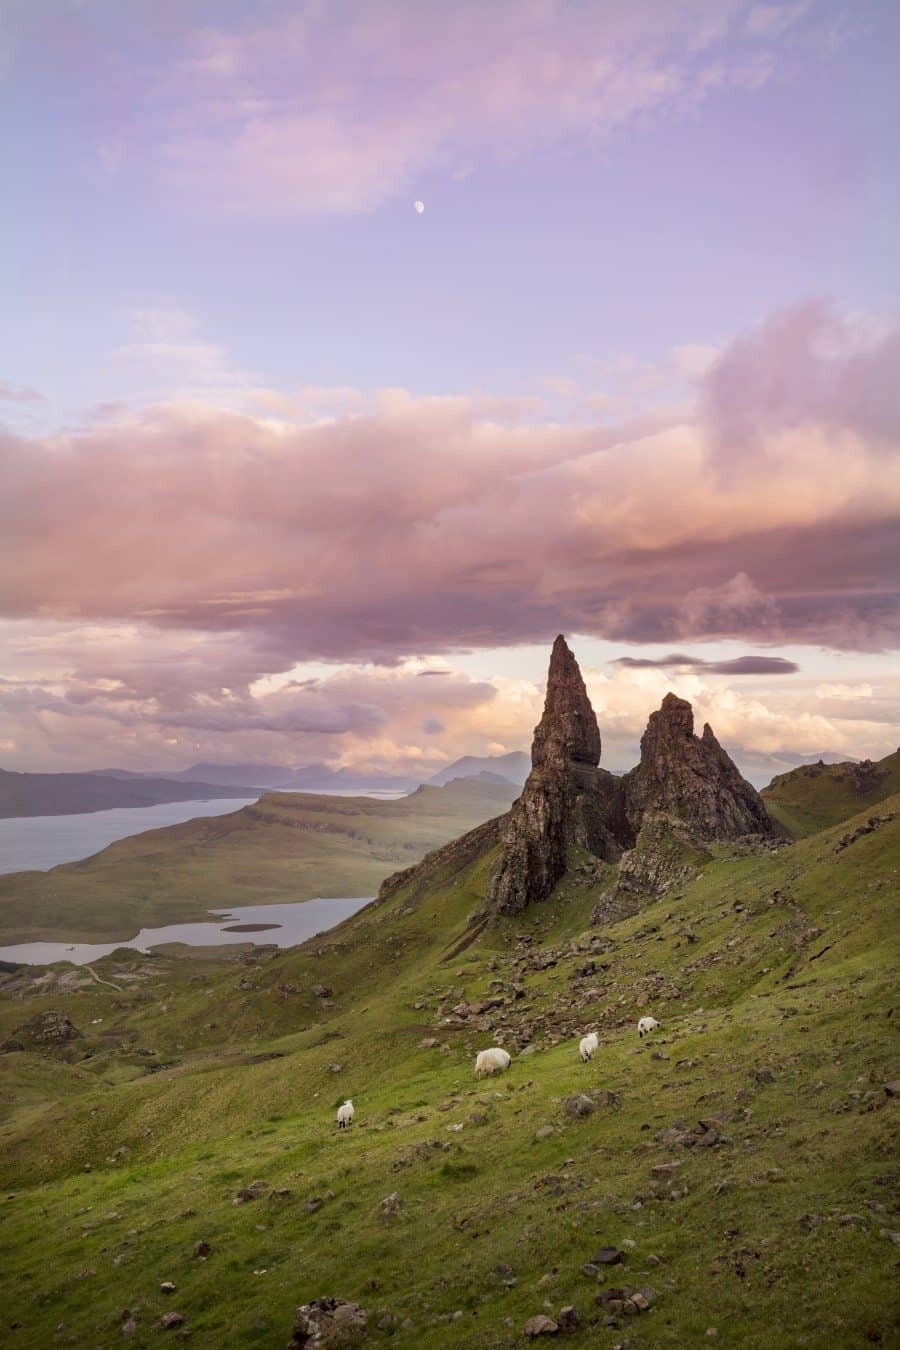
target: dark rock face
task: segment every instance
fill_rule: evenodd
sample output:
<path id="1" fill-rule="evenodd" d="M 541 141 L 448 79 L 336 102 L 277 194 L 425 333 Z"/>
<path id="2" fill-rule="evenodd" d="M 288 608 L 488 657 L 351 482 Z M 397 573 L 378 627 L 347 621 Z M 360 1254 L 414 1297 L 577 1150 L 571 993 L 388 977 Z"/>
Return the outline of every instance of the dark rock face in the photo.
<path id="1" fill-rule="evenodd" d="M 554 641 L 549 667 L 544 711 L 540 722 L 535 730 L 532 752 L 532 766 L 554 765 L 563 760 L 597 767 L 601 754 L 601 738 L 596 716 L 589 700 L 578 663 L 561 634 Z"/>
<path id="2" fill-rule="evenodd" d="M 543 715 L 534 735 L 531 772 L 521 795 L 501 825 L 502 852 L 492 875 L 484 914 L 516 914 L 548 896 L 565 871 L 569 846 L 576 845 L 606 862 L 622 862 L 618 883 L 597 908 L 598 921 L 635 911 L 645 897 L 684 883 L 708 858 L 703 845 L 714 840 L 735 840 L 748 836 L 774 837 L 777 832 L 758 793 L 745 781 L 707 724 L 701 737 L 694 736 L 692 705 L 670 693 L 651 717 L 641 743 L 641 763 L 620 779 L 600 768 L 601 735 L 576 661 L 561 635 L 553 645 Z"/>
<path id="3" fill-rule="evenodd" d="M 660 709 L 651 715 L 641 743 L 641 762 L 625 776 L 625 811 L 636 834 L 649 811 L 662 812 L 688 825 L 699 839 L 733 840 L 751 834 L 772 835 L 776 831 L 759 795 L 745 779 L 720 745 L 708 724 L 704 726 L 702 737 L 694 736 L 692 706 L 672 693 L 665 696 Z"/>
<path id="4" fill-rule="evenodd" d="M 598 725 L 577 662 L 560 634 L 552 649 L 543 717 L 535 731 L 532 753 L 533 768 L 520 797 L 512 807 L 502 838 L 503 851 L 492 875 L 487 910 L 503 914 L 518 914 L 530 904 L 546 898 L 565 871 L 567 845 L 576 843 L 601 858 L 615 860 L 621 853 L 620 835 L 627 830 L 619 781 L 598 766 L 602 746 Z"/>

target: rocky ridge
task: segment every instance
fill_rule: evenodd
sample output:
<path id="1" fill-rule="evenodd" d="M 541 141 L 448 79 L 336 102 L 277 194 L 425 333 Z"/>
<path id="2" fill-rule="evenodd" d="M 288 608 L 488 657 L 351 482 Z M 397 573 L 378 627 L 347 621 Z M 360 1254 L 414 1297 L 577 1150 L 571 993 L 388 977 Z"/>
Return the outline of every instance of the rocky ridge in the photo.
<path id="1" fill-rule="evenodd" d="M 472 917 L 478 926 L 498 915 L 514 915 L 547 898 L 568 869 L 573 847 L 606 864 L 618 864 L 616 880 L 594 910 L 592 922 L 605 924 L 632 913 L 646 901 L 688 881 L 710 858 L 709 845 L 722 841 L 754 848 L 778 843 L 780 837 L 758 793 L 741 775 L 707 723 L 700 738 L 694 734 L 692 705 L 670 693 L 651 716 L 641 742 L 641 762 L 622 777 L 599 767 L 602 746 L 599 726 L 577 662 L 562 634 L 553 643 L 543 713 L 534 734 L 531 771 L 521 794 L 508 811 L 427 855 L 420 863 L 385 879 L 375 904 L 384 903 L 402 887 L 414 882 L 412 904 L 439 872 L 452 875 L 498 844 L 501 850 L 492 871 L 485 901 Z"/>
<path id="2" fill-rule="evenodd" d="M 595 912 L 595 922 L 633 912 L 643 896 L 663 894 L 673 884 L 682 884 L 708 857 L 704 848 L 709 842 L 773 837 L 776 831 L 757 792 L 742 776 L 707 724 L 700 738 L 694 734 L 692 705 L 670 693 L 652 716 L 642 739 L 640 763 L 620 779 L 600 768 L 601 735 L 577 662 L 561 634 L 553 645 L 543 715 L 534 735 L 531 773 L 503 828 L 501 853 L 492 875 L 485 912 L 512 915 L 547 897 L 565 871 L 569 846 L 576 845 L 606 862 L 620 863 L 617 883 Z"/>

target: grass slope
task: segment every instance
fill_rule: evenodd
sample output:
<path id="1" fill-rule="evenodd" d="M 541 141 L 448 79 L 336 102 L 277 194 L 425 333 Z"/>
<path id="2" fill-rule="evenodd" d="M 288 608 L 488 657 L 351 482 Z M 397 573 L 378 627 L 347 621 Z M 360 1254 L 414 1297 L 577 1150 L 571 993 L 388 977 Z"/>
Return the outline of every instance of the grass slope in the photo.
<path id="1" fill-rule="evenodd" d="M 227 815 L 198 819 L 120 840 L 92 857 L 43 872 L 32 871 L 0 876 L 0 945 L 33 940 L 126 940 L 141 928 L 206 917 L 210 907 L 372 894 L 387 874 L 416 862 L 429 850 L 507 809 L 517 790 L 509 784 L 460 781 L 443 788 L 425 787 L 397 800 L 269 792 L 254 804 Z"/>
<path id="2" fill-rule="evenodd" d="M 805 765 L 774 778 L 761 795 L 770 814 L 793 838 L 801 838 L 848 819 L 868 807 L 875 806 L 900 790 L 900 749 L 878 762 L 871 761 Z"/>
<path id="3" fill-rule="evenodd" d="M 573 866 L 548 904 L 470 939 L 466 918 L 481 901 L 493 855 L 435 877 L 428 889 L 409 884 L 301 949 L 213 960 L 114 954 L 98 967 L 119 992 L 70 970 L 7 976 L 0 1002 L 0 1035 L 40 1009 L 64 1008 L 88 1035 L 61 1052 L 0 1055 L 2 1178 L 3 1316 L 20 1345 L 121 1345 L 123 1308 L 138 1322 L 131 1344 L 154 1345 L 162 1313 L 177 1309 L 195 1345 L 284 1347 L 296 1305 L 326 1293 L 357 1300 L 370 1311 L 368 1344 L 401 1347 L 518 1346 L 526 1317 L 574 1303 L 582 1320 L 571 1345 L 679 1347 L 716 1339 L 729 1347 L 896 1345 L 896 1102 L 883 1087 L 897 1076 L 897 1020 L 886 1016 L 896 978 L 900 816 L 844 845 L 847 825 L 758 857 L 720 853 L 694 883 L 605 931 L 584 929 L 602 886 Z M 619 1284 L 653 1288 L 652 1310 L 607 1328 L 597 1296 Z M 475 1049 L 498 1042 L 517 1052 L 506 1076 L 478 1084 L 471 1073 Z M 606 1243 L 624 1250 L 625 1264 L 591 1275 L 582 1266 Z M 563 1109 L 567 1094 L 597 1092 L 596 1111 L 575 1121 Z M 334 1107 L 348 1095 L 356 1101 L 357 1124 L 346 1134 L 334 1130 Z M 596 1026 L 601 1048 L 588 1066 L 577 1060 L 577 1033 Z M 634 1021 L 649 1009 L 663 1022 L 656 1038 L 639 1043 Z M 260 1198 L 235 1206 L 235 1192 L 258 1178 L 271 1186 Z M 397 1191 L 400 1212 L 386 1218 L 379 1202 Z M 192 1256 L 198 1239 L 212 1245 L 206 1261 Z"/>

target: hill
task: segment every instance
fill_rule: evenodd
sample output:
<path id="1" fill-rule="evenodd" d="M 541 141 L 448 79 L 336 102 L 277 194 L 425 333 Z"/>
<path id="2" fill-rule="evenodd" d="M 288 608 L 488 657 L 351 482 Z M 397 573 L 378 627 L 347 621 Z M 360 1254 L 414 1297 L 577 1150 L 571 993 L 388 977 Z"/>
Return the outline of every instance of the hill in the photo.
<path id="1" fill-rule="evenodd" d="M 254 788 L 234 784 L 218 784 L 200 781 L 182 782 L 161 778 L 137 776 L 122 777 L 94 772 L 74 773 L 41 773 L 13 772 L 0 769 L 0 818 L 12 818 L 83 813 L 118 808 L 141 807 L 179 801 L 223 799 L 254 796 Z"/>
<path id="2" fill-rule="evenodd" d="M 521 750 L 497 756 L 465 756 L 446 766 L 427 780 L 429 784 L 439 786 L 461 777 L 474 777 L 484 774 L 495 775 L 506 779 L 518 785 L 524 784 L 531 767 L 530 756 Z"/>
<path id="3" fill-rule="evenodd" d="M 173 775 L 178 780 L 188 782 L 203 780 L 215 783 L 239 781 L 283 791 L 311 791 L 367 792 L 371 791 L 408 792 L 418 785 L 416 779 L 407 775 L 394 775 L 376 772 L 361 772 L 345 768 L 336 770 L 323 763 L 294 767 L 265 764 L 223 764 L 199 763 Z"/>
<path id="4" fill-rule="evenodd" d="M 516 790 L 504 782 L 492 784 L 475 781 L 458 782 L 445 788 L 423 788 L 396 800 L 303 794 L 267 793 L 254 804 L 225 815 L 197 819 L 120 840 L 94 856 L 44 872 L 32 871 L 0 876 L 0 945 L 36 940 L 128 939 L 142 927 L 205 917 L 210 907 L 372 894 L 387 874 L 420 858 L 424 853 L 507 808 Z"/>
<path id="5" fill-rule="evenodd" d="M 876 762 L 866 760 L 827 764 L 822 762 L 802 766 L 774 778 L 761 794 L 769 814 L 794 838 L 803 838 L 816 831 L 844 821 L 867 807 L 875 806 L 900 790 L 900 749 Z"/>
<path id="6" fill-rule="evenodd" d="M 574 1304 L 582 1324 L 571 1344 L 618 1344 L 684 1347 L 714 1329 L 728 1347 L 890 1344 L 896 1328 L 890 1182 L 895 1181 L 896 1035 L 884 1018 L 896 967 L 890 875 L 900 864 L 899 814 L 887 826 L 839 849 L 844 827 L 763 856 L 723 856 L 686 889 L 601 932 L 586 926 L 599 889 L 573 868 L 539 912 L 503 920 L 467 944 L 469 915 L 483 896 L 490 856 L 437 877 L 424 895 L 409 886 L 304 949 L 229 960 L 108 957 L 96 972 L 119 989 L 70 976 L 7 976 L 0 1025 L 27 1048 L 1 1056 L 3 1168 L 4 1311 L 25 1345 L 49 1343 L 60 1321 L 82 1344 L 120 1345 L 125 1307 L 139 1344 L 149 1344 L 163 1315 L 177 1310 L 197 1343 L 284 1347 L 296 1306 L 330 1293 L 358 1302 L 369 1311 L 368 1345 L 517 1346 L 526 1318 Z M 85 1036 L 54 1049 L 15 1030 L 47 1009 L 64 1010 Z M 508 1075 L 479 1085 L 471 1076 L 475 1049 L 499 1041 L 516 1054 Z M 628 1321 L 610 1291 L 643 1288 L 651 1310 Z M 578 1062 L 576 1036 L 595 1025 L 602 1045 L 589 1066 Z M 334 1132 L 334 1107 L 352 1095 L 358 1119 L 346 1136 Z M 651 1009 L 663 1023 L 655 1041 L 638 1042 L 634 1020 Z M 607 1246 L 622 1257 L 612 1268 L 590 1259 Z"/>
<path id="7" fill-rule="evenodd" d="M 87 970 L 12 971 L 0 983 L 1 1182 L 12 1191 L 2 1207 L 4 1313 L 22 1344 L 51 1344 L 56 1333 L 98 1347 L 158 1341 L 166 1315 L 197 1344 L 285 1346 L 298 1305 L 336 1295 L 366 1310 L 365 1346 L 522 1346 L 530 1318 L 548 1317 L 571 1345 L 680 1347 L 712 1341 L 742 1350 L 896 1344 L 897 1031 L 889 1011 L 897 973 L 896 884 L 900 862 L 900 797 L 795 844 L 762 833 L 727 836 L 736 810 L 757 811 L 708 736 L 694 737 L 677 702 L 655 723 L 625 796 L 639 839 L 612 862 L 571 837 L 592 818 L 606 780 L 581 769 L 599 748 L 569 680 L 566 719 L 547 718 L 538 775 L 525 804 L 549 790 L 563 811 L 564 868 L 546 895 L 505 913 L 488 903 L 523 827 L 515 812 L 478 828 L 385 882 L 375 904 L 296 950 L 147 957 L 120 951 Z M 604 905 L 631 853 L 659 849 L 665 832 L 692 865 L 632 893 L 633 912 L 610 918 Z M 726 809 L 655 775 L 681 743 L 696 769 L 706 761 L 733 795 Z M 503 1044 L 514 1057 L 506 1075 L 478 1083 L 472 1073 L 476 1050 Z M 577 1036 L 595 1027 L 601 1048 L 589 1064 L 579 1062 Z M 348 1132 L 334 1129 L 335 1107 L 352 1096 L 357 1120 Z M 662 1026 L 641 1042 L 634 1024 L 651 1011 Z"/>

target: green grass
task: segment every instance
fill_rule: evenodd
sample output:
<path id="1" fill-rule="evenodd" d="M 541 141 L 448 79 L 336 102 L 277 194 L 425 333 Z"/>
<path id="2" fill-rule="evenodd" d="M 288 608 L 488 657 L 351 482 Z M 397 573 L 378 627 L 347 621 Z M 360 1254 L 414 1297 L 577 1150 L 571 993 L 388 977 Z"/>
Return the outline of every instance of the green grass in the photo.
<path id="1" fill-rule="evenodd" d="M 900 750 L 876 762 L 805 765 L 777 777 L 761 793 L 769 813 L 791 838 L 801 838 L 841 822 L 869 807 L 873 807 L 900 791 Z"/>
<path id="2" fill-rule="evenodd" d="M 838 850 L 846 825 L 762 855 L 718 855 L 696 881 L 607 930 L 586 929 L 599 889 L 570 871 L 547 903 L 462 945 L 469 914 L 481 904 L 492 855 L 456 873 L 451 863 L 423 894 L 409 886 L 304 947 L 270 956 L 108 957 L 99 969 L 124 989 L 39 987 L 28 973 L 7 978 L 0 1001 L 0 1036 L 40 1008 L 64 1008 L 89 1035 L 65 1054 L 0 1055 L 0 1175 L 7 1199 L 0 1207 L 3 1322 L 21 1322 L 13 1344 L 122 1345 L 121 1309 L 137 1313 L 139 1346 L 172 1334 L 154 1329 L 163 1311 L 178 1309 L 195 1345 L 284 1347 L 296 1305 L 326 1293 L 357 1300 L 369 1310 L 372 1346 L 521 1346 L 527 1317 L 574 1303 L 583 1321 L 571 1345 L 675 1347 L 711 1342 L 731 1347 L 897 1345 L 895 1206 L 897 1104 L 882 1088 L 898 1074 L 896 1018 L 886 1017 L 896 985 L 900 818 Z M 603 1244 L 622 1246 L 627 1262 L 604 1275 L 605 1285 L 653 1286 L 652 1311 L 607 1329 L 584 1263 Z M 534 1048 L 499 1079 L 475 1082 L 474 1051 L 496 1041 L 516 1052 L 526 1040 Z M 452 1008 L 490 996 L 492 980 L 525 988 L 506 1008 L 460 1020 Z M 685 1147 L 661 1131 L 720 1116 L 717 1147 Z M 568 1119 L 565 1096 L 597 1088 L 618 1094 L 583 1121 Z M 293 1194 L 233 1205 L 235 1190 L 258 1177 Z M 597 1028 L 602 1046 L 589 1066 L 577 1060 L 577 1035 Z M 640 1043 L 634 1023 L 648 1009 L 663 1023 L 656 1037 Z M 352 1095 L 358 1123 L 338 1134 L 333 1110 Z M 379 1216 L 379 1200 L 396 1190 L 403 1206 L 394 1221 Z M 137 1049 L 152 1047 L 169 1067 L 150 1074 Z M 310 993 L 319 981 L 333 986 L 332 1007 Z M 191 1256 L 198 1239 L 213 1245 L 208 1261 Z M 677 1163 L 667 1180 L 652 1168 Z"/>
<path id="3" fill-rule="evenodd" d="M 508 808 L 516 788 L 470 780 L 459 780 L 443 788 L 428 787 L 396 800 L 269 792 L 254 804 L 225 815 L 194 820 L 120 840 L 94 856 L 44 872 L 23 872 L 0 877 L 0 946 L 39 940 L 77 941 L 126 940 L 142 928 L 208 917 L 209 908 L 373 894 L 386 876 L 419 860 L 426 852 Z"/>

